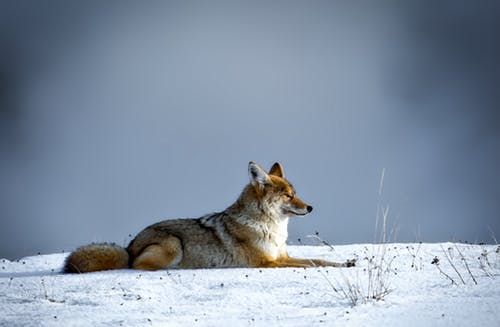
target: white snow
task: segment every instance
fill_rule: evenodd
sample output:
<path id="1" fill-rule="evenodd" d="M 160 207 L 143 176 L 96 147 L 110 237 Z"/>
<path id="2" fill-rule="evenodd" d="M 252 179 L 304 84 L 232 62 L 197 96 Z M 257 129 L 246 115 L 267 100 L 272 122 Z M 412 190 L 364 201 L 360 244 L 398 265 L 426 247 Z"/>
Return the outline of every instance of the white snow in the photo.
<path id="1" fill-rule="evenodd" d="M 381 245 L 359 245 L 337 246 L 332 249 L 325 246 L 288 246 L 291 256 L 317 258 L 340 261 L 357 256 L 359 264 L 354 268 L 207 269 L 193 270 L 173 270 L 152 272 L 121 270 L 84 274 L 61 274 L 60 270 L 66 254 L 37 255 L 16 261 L 0 260 L 0 326 L 247 326 L 440 326 L 500 326 L 500 253 L 497 245 L 439 244 L 386 244 L 383 269 L 388 269 L 382 277 L 389 283 L 390 292 L 379 301 L 360 299 L 356 306 L 341 295 L 341 288 L 347 290 L 349 284 L 365 293 L 368 286 L 368 258 L 374 255 L 374 262 L 381 262 Z M 436 255 L 439 259 L 439 267 L 457 283 L 453 284 L 431 262 Z M 451 261 L 464 280 L 464 283 L 444 256 L 449 253 Z M 458 250 L 462 252 L 470 270 L 469 274 Z"/>

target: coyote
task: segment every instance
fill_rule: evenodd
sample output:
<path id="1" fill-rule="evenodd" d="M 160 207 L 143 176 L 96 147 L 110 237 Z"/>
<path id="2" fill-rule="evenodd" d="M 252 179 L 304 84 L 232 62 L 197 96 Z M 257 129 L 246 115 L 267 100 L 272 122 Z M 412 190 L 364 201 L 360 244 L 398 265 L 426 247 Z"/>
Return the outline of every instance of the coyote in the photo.
<path id="1" fill-rule="evenodd" d="M 70 273 L 80 273 L 114 269 L 130 268 L 144 270 L 156 270 L 168 268 L 278 267 L 310 267 L 319 266 L 350 267 L 355 265 L 353 260 L 339 263 L 316 259 L 301 259 L 288 256 L 286 246 L 288 221 L 290 217 L 309 213 L 314 209 L 298 197 L 293 186 L 285 177 L 283 168 L 280 163 L 275 163 L 268 173 L 253 161 L 248 166 L 250 181 L 234 204 L 221 212 L 209 214 L 196 219 L 176 219 L 163 221 L 145 228 L 132 240 L 126 249 L 114 244 L 105 243 L 82 246 L 69 255 L 65 262 L 64 271 Z"/>

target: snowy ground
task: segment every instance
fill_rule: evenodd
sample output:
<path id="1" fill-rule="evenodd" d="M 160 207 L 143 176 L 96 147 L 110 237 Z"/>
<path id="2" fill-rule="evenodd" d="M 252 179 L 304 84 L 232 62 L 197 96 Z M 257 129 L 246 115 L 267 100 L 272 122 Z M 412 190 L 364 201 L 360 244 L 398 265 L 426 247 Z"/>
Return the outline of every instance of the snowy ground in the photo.
<path id="1" fill-rule="evenodd" d="M 388 244 L 383 248 L 371 245 L 336 246 L 334 250 L 325 246 L 290 246 L 289 251 L 292 256 L 321 258 L 339 261 L 354 257 L 358 258 L 357 268 L 257 269 L 176 270 L 153 272 L 124 270 L 76 275 L 64 275 L 59 272 L 66 254 L 39 255 L 12 262 L 0 259 L 0 326 L 252 326 L 329 326 L 333 325 L 364 326 L 396 325 L 401 326 L 500 326 L 500 254 L 498 245 L 441 244 Z M 363 299 L 367 292 L 370 270 L 374 276 L 377 271 L 382 271 L 381 279 L 372 278 L 372 289 L 376 289 L 378 279 L 388 282 L 390 292 L 379 301 Z M 358 296 L 358 305 L 352 306 L 352 300 L 343 296 L 343 291 L 349 293 L 349 284 Z M 440 266 L 430 264 L 437 255 Z M 454 280 L 454 285 L 438 268 Z M 446 258 L 446 252 L 458 273 Z M 382 261 L 382 270 L 375 269 Z"/>

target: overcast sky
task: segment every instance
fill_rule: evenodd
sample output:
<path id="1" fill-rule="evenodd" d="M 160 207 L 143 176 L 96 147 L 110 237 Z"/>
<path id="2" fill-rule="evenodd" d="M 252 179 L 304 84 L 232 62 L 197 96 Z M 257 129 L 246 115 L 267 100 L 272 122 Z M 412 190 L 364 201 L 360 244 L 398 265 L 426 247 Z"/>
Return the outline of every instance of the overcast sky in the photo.
<path id="1" fill-rule="evenodd" d="M 234 201 L 248 180 L 247 165 L 251 159 L 267 168 L 279 160 L 301 197 L 315 207 L 311 215 L 290 220 L 290 244 L 317 231 L 332 244 L 374 242 L 377 207 L 390 206 L 388 228 L 397 232 L 392 238 L 400 242 L 462 240 L 492 243 L 491 231 L 500 239 L 500 79 L 499 6 L 496 1 L 340 2 L 189 2 L 137 2 L 1 1 L 0 14 L 0 257 L 15 258 L 33 254 L 66 251 L 92 241 L 113 241 L 124 245 L 145 226 L 166 218 L 193 217 L 224 209 Z M 382 169 L 386 169 L 381 196 L 379 186 Z"/>

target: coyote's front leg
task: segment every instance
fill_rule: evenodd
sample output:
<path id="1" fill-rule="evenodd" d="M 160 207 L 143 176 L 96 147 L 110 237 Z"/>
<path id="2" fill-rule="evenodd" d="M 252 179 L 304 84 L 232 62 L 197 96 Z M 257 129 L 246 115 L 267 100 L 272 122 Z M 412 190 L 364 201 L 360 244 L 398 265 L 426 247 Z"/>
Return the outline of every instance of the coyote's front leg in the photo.
<path id="1" fill-rule="evenodd" d="M 274 261 L 268 262 L 263 265 L 266 267 L 329 267 L 355 267 L 355 260 L 347 260 L 346 262 L 342 263 L 333 262 L 319 259 L 308 259 L 288 257 L 283 257 Z"/>

